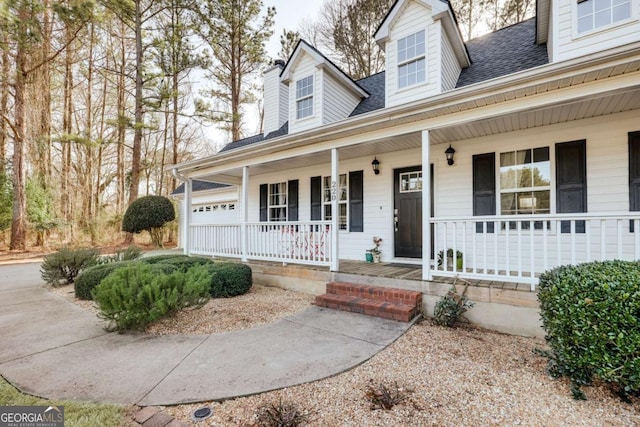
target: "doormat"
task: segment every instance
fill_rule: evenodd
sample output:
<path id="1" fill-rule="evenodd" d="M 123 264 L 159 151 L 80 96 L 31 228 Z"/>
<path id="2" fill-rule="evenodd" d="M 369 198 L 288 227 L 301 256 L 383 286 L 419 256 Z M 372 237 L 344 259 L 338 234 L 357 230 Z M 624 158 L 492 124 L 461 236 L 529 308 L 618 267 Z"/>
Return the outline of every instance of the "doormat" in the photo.
<path id="1" fill-rule="evenodd" d="M 423 267 L 420 265 L 411 264 L 395 263 L 387 263 L 389 264 L 385 264 L 385 266 L 389 267 L 408 268 L 416 269 L 420 269 Z"/>

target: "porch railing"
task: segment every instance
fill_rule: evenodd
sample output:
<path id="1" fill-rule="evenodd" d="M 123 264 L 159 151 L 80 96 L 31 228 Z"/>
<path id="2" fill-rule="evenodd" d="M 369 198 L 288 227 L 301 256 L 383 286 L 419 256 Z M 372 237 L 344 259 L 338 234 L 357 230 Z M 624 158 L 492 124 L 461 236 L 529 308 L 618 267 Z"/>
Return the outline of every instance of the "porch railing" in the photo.
<path id="1" fill-rule="evenodd" d="M 634 260 L 640 259 L 640 213 L 585 214 L 577 214 L 455 217 L 443 218 L 432 218 L 434 234 L 434 264 L 432 270 L 432 275 L 453 276 L 530 283 L 533 291 L 537 283 L 539 274 L 559 265 L 611 259 Z"/>
<path id="2" fill-rule="evenodd" d="M 325 221 L 297 222 L 269 222 L 247 223 L 247 240 L 246 255 L 247 259 L 278 261 L 285 263 L 298 263 L 329 266 L 331 262 L 331 222 Z M 196 254 L 235 257 L 242 257 L 242 225 L 190 225 L 190 252 Z"/>

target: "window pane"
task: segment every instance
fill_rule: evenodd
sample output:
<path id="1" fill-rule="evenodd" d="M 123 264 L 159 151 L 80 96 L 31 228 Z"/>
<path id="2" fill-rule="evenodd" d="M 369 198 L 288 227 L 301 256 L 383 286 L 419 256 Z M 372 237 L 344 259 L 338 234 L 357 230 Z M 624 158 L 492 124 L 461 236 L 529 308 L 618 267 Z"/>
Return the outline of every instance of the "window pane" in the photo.
<path id="1" fill-rule="evenodd" d="M 600 12 L 596 12 L 595 15 L 595 28 L 596 28 L 608 25 L 611 23 L 611 16 L 610 9 L 606 9 L 606 10 Z"/>
<path id="2" fill-rule="evenodd" d="M 500 167 L 500 183 L 501 189 L 511 189 L 516 188 L 516 184 L 517 172 L 516 168 L 512 166 L 507 167 Z"/>
<path id="3" fill-rule="evenodd" d="M 327 220 L 331 220 L 331 204 L 326 204 L 328 205 L 324 205 L 324 219 Z"/>
<path id="4" fill-rule="evenodd" d="M 613 11 L 613 21 L 615 22 L 620 21 L 626 19 L 630 17 L 630 3 L 627 2 L 626 4 L 622 4 L 619 6 L 614 6 Z"/>
<path id="5" fill-rule="evenodd" d="M 589 0 L 591 1 L 584 1 L 578 4 L 577 11 L 578 9 L 578 16 L 579 18 L 587 16 L 590 16 L 593 12 L 593 0 Z"/>
<path id="6" fill-rule="evenodd" d="M 346 230 L 347 228 L 347 205 L 345 204 L 340 204 L 339 207 L 339 226 L 341 230 Z"/>
<path id="7" fill-rule="evenodd" d="M 593 20 L 592 15 L 589 15 L 589 16 L 581 18 L 578 19 L 578 32 L 581 33 L 586 31 L 590 31 L 593 27 Z"/>
<path id="8" fill-rule="evenodd" d="M 501 213 L 504 215 L 511 215 L 516 213 L 515 198 L 515 193 L 506 193 L 501 195 Z"/>
<path id="9" fill-rule="evenodd" d="M 534 197 L 536 201 L 535 212 L 541 214 L 546 214 L 550 213 L 550 190 L 542 191 L 533 192 Z"/>
<path id="10" fill-rule="evenodd" d="M 594 9 L 596 12 L 606 10 L 604 9 L 609 9 L 611 6 L 611 0 L 592 0 L 594 3 Z"/>
<path id="11" fill-rule="evenodd" d="M 534 164 L 533 171 L 533 187 L 549 186 L 551 183 L 550 169 L 550 165 L 549 161 L 545 161 L 547 162 L 542 162 Z"/>
<path id="12" fill-rule="evenodd" d="M 416 55 L 424 55 L 425 53 L 425 34 L 424 30 L 417 33 L 416 34 Z"/>
<path id="13" fill-rule="evenodd" d="M 537 148 L 533 150 L 533 161 L 535 162 L 539 162 L 548 161 L 549 159 L 549 148 L 547 147 L 543 147 L 541 148 Z"/>
<path id="14" fill-rule="evenodd" d="M 513 152 L 509 152 L 505 153 L 501 153 L 500 156 L 500 165 L 501 167 L 506 166 L 510 166 L 515 165 L 515 153 Z"/>

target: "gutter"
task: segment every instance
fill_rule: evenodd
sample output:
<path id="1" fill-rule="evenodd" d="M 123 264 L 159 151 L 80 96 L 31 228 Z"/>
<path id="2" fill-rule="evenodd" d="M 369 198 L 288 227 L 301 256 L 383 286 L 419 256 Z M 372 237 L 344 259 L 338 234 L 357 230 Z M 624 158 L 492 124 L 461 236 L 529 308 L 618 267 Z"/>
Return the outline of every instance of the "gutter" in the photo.
<path id="1" fill-rule="evenodd" d="M 486 96 L 499 94 L 507 90 L 512 91 L 545 83 L 553 79 L 572 77 L 576 75 L 589 73 L 593 67 L 604 64 L 611 67 L 628 62 L 627 59 L 636 56 L 636 60 L 640 60 L 640 41 L 632 44 L 561 62 L 547 64 L 460 88 L 406 104 L 377 110 L 314 129 L 270 139 L 262 142 L 206 157 L 174 165 L 171 170 L 189 171 L 205 165 L 210 167 L 231 159 L 240 159 L 247 155 L 254 157 L 265 151 L 272 152 L 285 150 L 293 146 L 307 145 L 340 137 L 339 133 L 359 130 L 365 132 L 368 127 L 402 118 L 408 115 L 417 115 L 437 109 L 480 99 Z M 564 75 L 576 71 L 581 72 L 568 76 Z"/>

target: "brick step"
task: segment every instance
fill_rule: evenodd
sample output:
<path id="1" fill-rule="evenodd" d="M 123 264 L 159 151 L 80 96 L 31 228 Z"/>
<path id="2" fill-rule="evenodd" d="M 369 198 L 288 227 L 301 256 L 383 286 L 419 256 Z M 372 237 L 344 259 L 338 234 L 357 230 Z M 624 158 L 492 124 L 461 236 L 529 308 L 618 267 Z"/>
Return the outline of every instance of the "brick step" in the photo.
<path id="1" fill-rule="evenodd" d="M 339 282 L 332 282 L 327 284 L 326 291 L 328 294 L 332 294 L 352 296 L 374 300 L 420 307 L 422 306 L 422 293 L 415 291 L 358 284 Z"/>
<path id="2" fill-rule="evenodd" d="M 350 295 L 344 295 L 328 293 L 326 294 L 317 296 L 315 300 L 315 305 L 328 308 L 357 313 L 404 322 L 409 322 L 421 313 L 419 305 L 410 305 L 377 300 Z"/>

